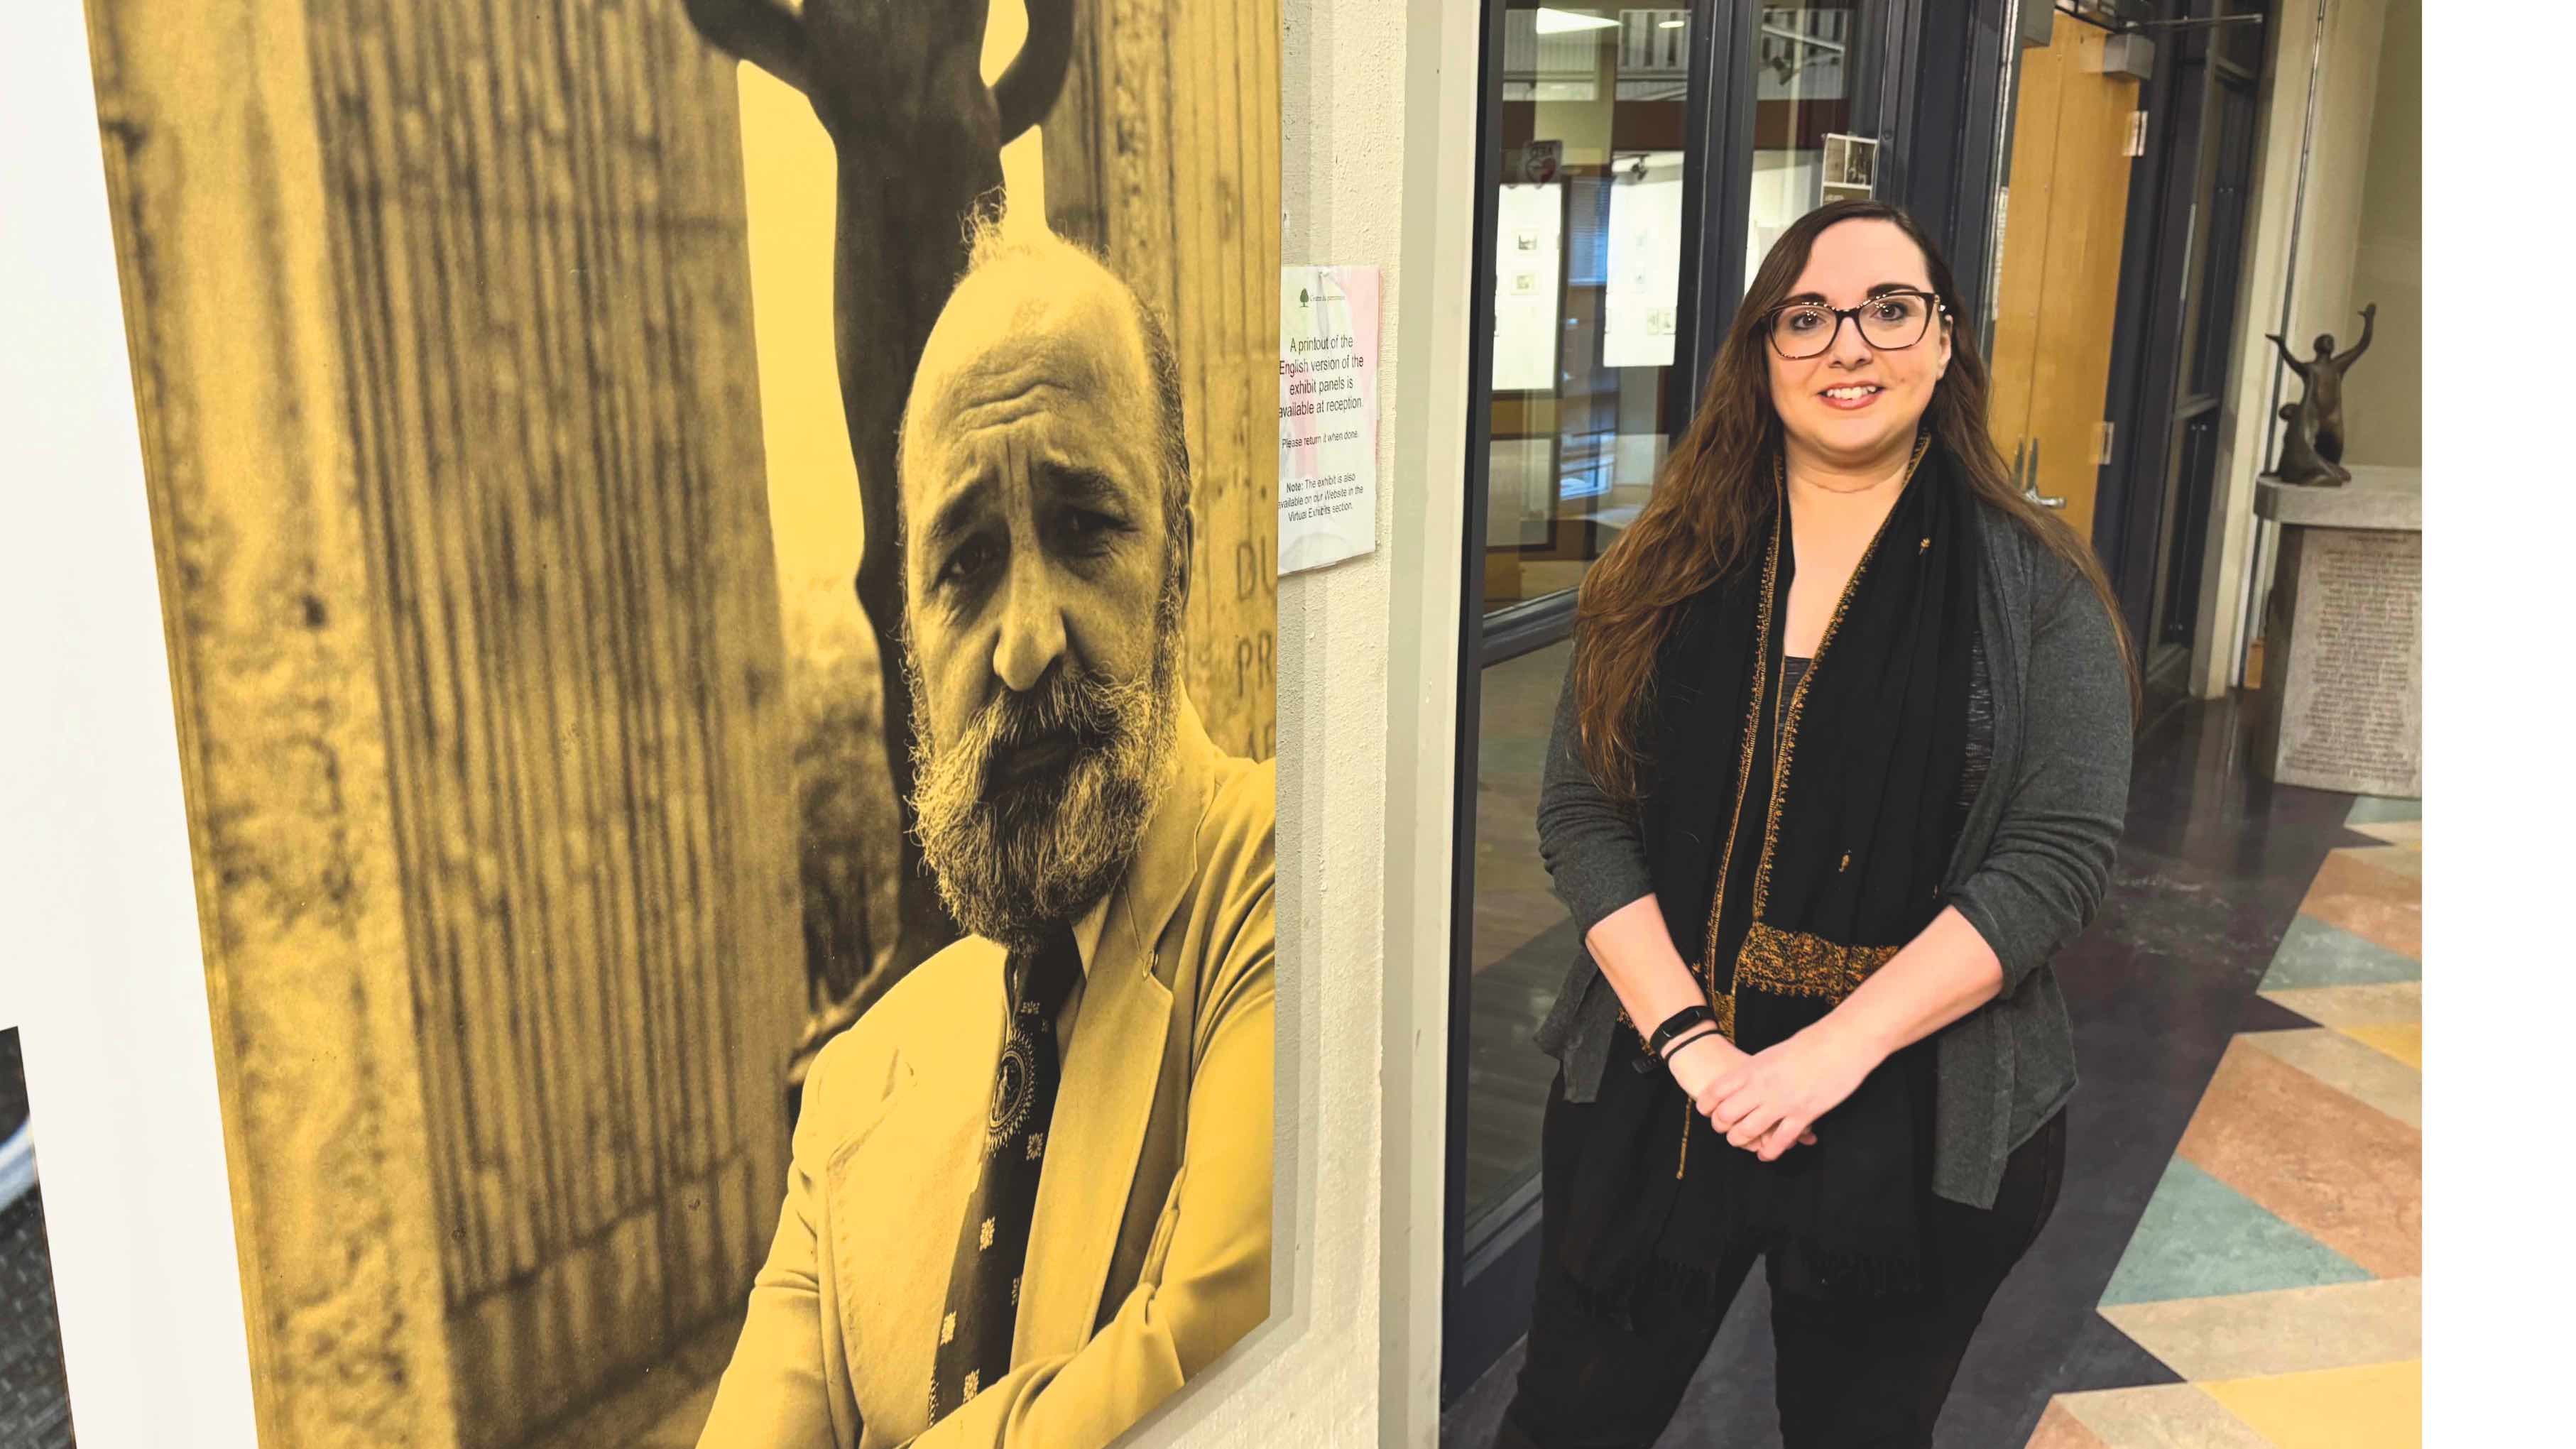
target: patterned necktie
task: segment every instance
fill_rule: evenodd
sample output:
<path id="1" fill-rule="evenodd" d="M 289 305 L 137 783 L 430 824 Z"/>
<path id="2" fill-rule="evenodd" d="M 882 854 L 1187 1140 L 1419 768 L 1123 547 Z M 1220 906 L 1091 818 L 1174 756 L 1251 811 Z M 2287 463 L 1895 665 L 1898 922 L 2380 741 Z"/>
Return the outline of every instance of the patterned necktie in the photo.
<path id="1" fill-rule="evenodd" d="M 955 1410 L 1009 1369 L 1020 1283 L 1059 1076 L 1055 1020 L 1083 969 L 1070 929 L 1059 925 L 1035 949 L 1013 952 L 1005 967 L 1010 994 L 1009 1033 L 996 1069 L 977 1186 L 961 1225 L 934 1364 L 930 1412 L 932 1424 Z"/>

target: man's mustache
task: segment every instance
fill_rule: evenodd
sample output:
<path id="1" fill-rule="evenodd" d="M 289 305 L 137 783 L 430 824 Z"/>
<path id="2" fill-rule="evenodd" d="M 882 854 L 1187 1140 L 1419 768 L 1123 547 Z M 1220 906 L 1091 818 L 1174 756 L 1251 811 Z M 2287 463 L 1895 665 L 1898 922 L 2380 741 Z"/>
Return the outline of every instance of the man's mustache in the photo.
<path id="1" fill-rule="evenodd" d="M 1068 745 L 1076 755 L 1103 747 L 1113 742 L 1121 719 L 1121 687 L 1069 662 L 1053 667 L 1035 691 L 1003 690 L 972 718 L 967 730 L 953 748 L 973 763 L 979 783 L 989 784 L 998 757 L 1039 746 Z"/>

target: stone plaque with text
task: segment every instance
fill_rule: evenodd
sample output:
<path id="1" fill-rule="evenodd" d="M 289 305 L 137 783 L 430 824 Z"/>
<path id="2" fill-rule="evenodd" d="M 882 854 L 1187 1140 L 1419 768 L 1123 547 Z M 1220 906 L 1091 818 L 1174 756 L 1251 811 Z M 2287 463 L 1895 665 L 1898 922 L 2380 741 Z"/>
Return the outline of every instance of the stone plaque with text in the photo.
<path id="1" fill-rule="evenodd" d="M 2280 643 L 2265 683 L 2271 715 L 2265 750 L 2277 782 L 2383 796 L 2420 798 L 2422 790 L 2421 706 L 2422 632 L 2421 533 L 2410 530 L 2366 530 L 2291 526 L 2284 529 L 2267 633 Z"/>

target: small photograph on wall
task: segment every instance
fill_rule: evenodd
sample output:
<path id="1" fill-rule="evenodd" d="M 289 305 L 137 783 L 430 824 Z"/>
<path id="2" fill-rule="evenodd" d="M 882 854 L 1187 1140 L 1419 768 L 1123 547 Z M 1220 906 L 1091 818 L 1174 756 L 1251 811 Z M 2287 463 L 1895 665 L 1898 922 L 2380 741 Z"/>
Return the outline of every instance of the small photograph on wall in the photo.
<path id="1" fill-rule="evenodd" d="M 25 1449 L 71 1449 L 74 1439 L 48 1240 L 20 1033 L 16 1028 L 0 1028 L 0 1443 Z"/>
<path id="2" fill-rule="evenodd" d="M 1876 139 L 1830 132 L 1825 136 L 1821 189 L 1821 203 L 1850 199 L 1865 199 L 1873 195 L 1878 143 Z"/>
<path id="3" fill-rule="evenodd" d="M 90 44 L 167 629 L 261 1443 L 292 1447 L 1103 1445 L 1205 1371 L 1271 1313 L 1279 26 L 1277 0 L 578 0 L 389 6 L 334 0 L 91 0 Z"/>

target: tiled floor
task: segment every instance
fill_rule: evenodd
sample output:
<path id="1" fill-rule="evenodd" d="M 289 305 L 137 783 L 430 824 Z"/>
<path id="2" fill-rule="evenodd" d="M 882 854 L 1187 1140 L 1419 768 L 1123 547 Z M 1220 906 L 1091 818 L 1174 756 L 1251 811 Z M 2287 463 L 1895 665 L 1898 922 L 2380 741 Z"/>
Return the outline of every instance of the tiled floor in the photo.
<path id="1" fill-rule="evenodd" d="M 2346 823 L 2383 844 L 2335 849 L 2322 865 L 2257 990 L 2272 1009 L 2231 1041 L 2100 1302 L 2100 1316 L 2182 1380 L 2061 1394 L 2050 1401 L 2028 1449 L 2126 1449 L 2185 1444 L 2371 1449 L 2422 1444 L 2421 1337 L 2421 830 L 2406 802 L 2357 800 Z"/>
<path id="2" fill-rule="evenodd" d="M 31 1192 L 0 1214 L 0 1444 L 29 1449 L 70 1449 L 73 1439 L 40 1192 Z"/>
<path id="3" fill-rule="evenodd" d="M 73 1439 L 52 1267 L 40 1186 L 34 1184 L 33 1146 L 20 1043 L 15 1029 L 0 1030 L 0 1445 L 14 1449 L 70 1449 Z"/>
<path id="4" fill-rule="evenodd" d="M 2081 1087 L 2070 1106 L 2069 1159 L 2058 1212 L 1996 1299 L 1961 1371 L 1935 1441 L 1945 1449 L 2064 1445 L 2309 1443 L 2287 1426 L 2308 1402 L 2374 1406 L 2375 1423 L 2414 1421 L 2386 1408 L 2390 1378 L 2385 1337 L 2341 1343 L 2304 1323 L 2337 1323 L 2350 1304 L 2386 1309 L 2420 1258 L 2415 1235 L 2420 1036 L 2412 1010 L 2421 970 L 2413 806 L 2266 784 L 2254 773 L 2242 700 L 2191 704 L 2141 739 L 2114 886 L 2095 924 L 2054 963 L 2075 1028 Z M 1767 1297 L 1756 1273 L 1728 1318 L 1662 1443 L 1672 1446 L 1777 1444 Z M 1490 1441 L 1519 1362 L 1515 1349 L 1443 1414 L 1442 1444 L 1479 1449 Z M 2296 1134 L 2275 1155 L 2255 1112 L 2317 1113 L 2338 1141 Z M 2196 1305 L 2213 1299 L 2274 1314 L 2281 1328 L 2206 1328 Z M 2277 1359 L 2205 1359 L 2185 1342 L 2222 1346 L 2250 1337 L 2279 1349 Z"/>

